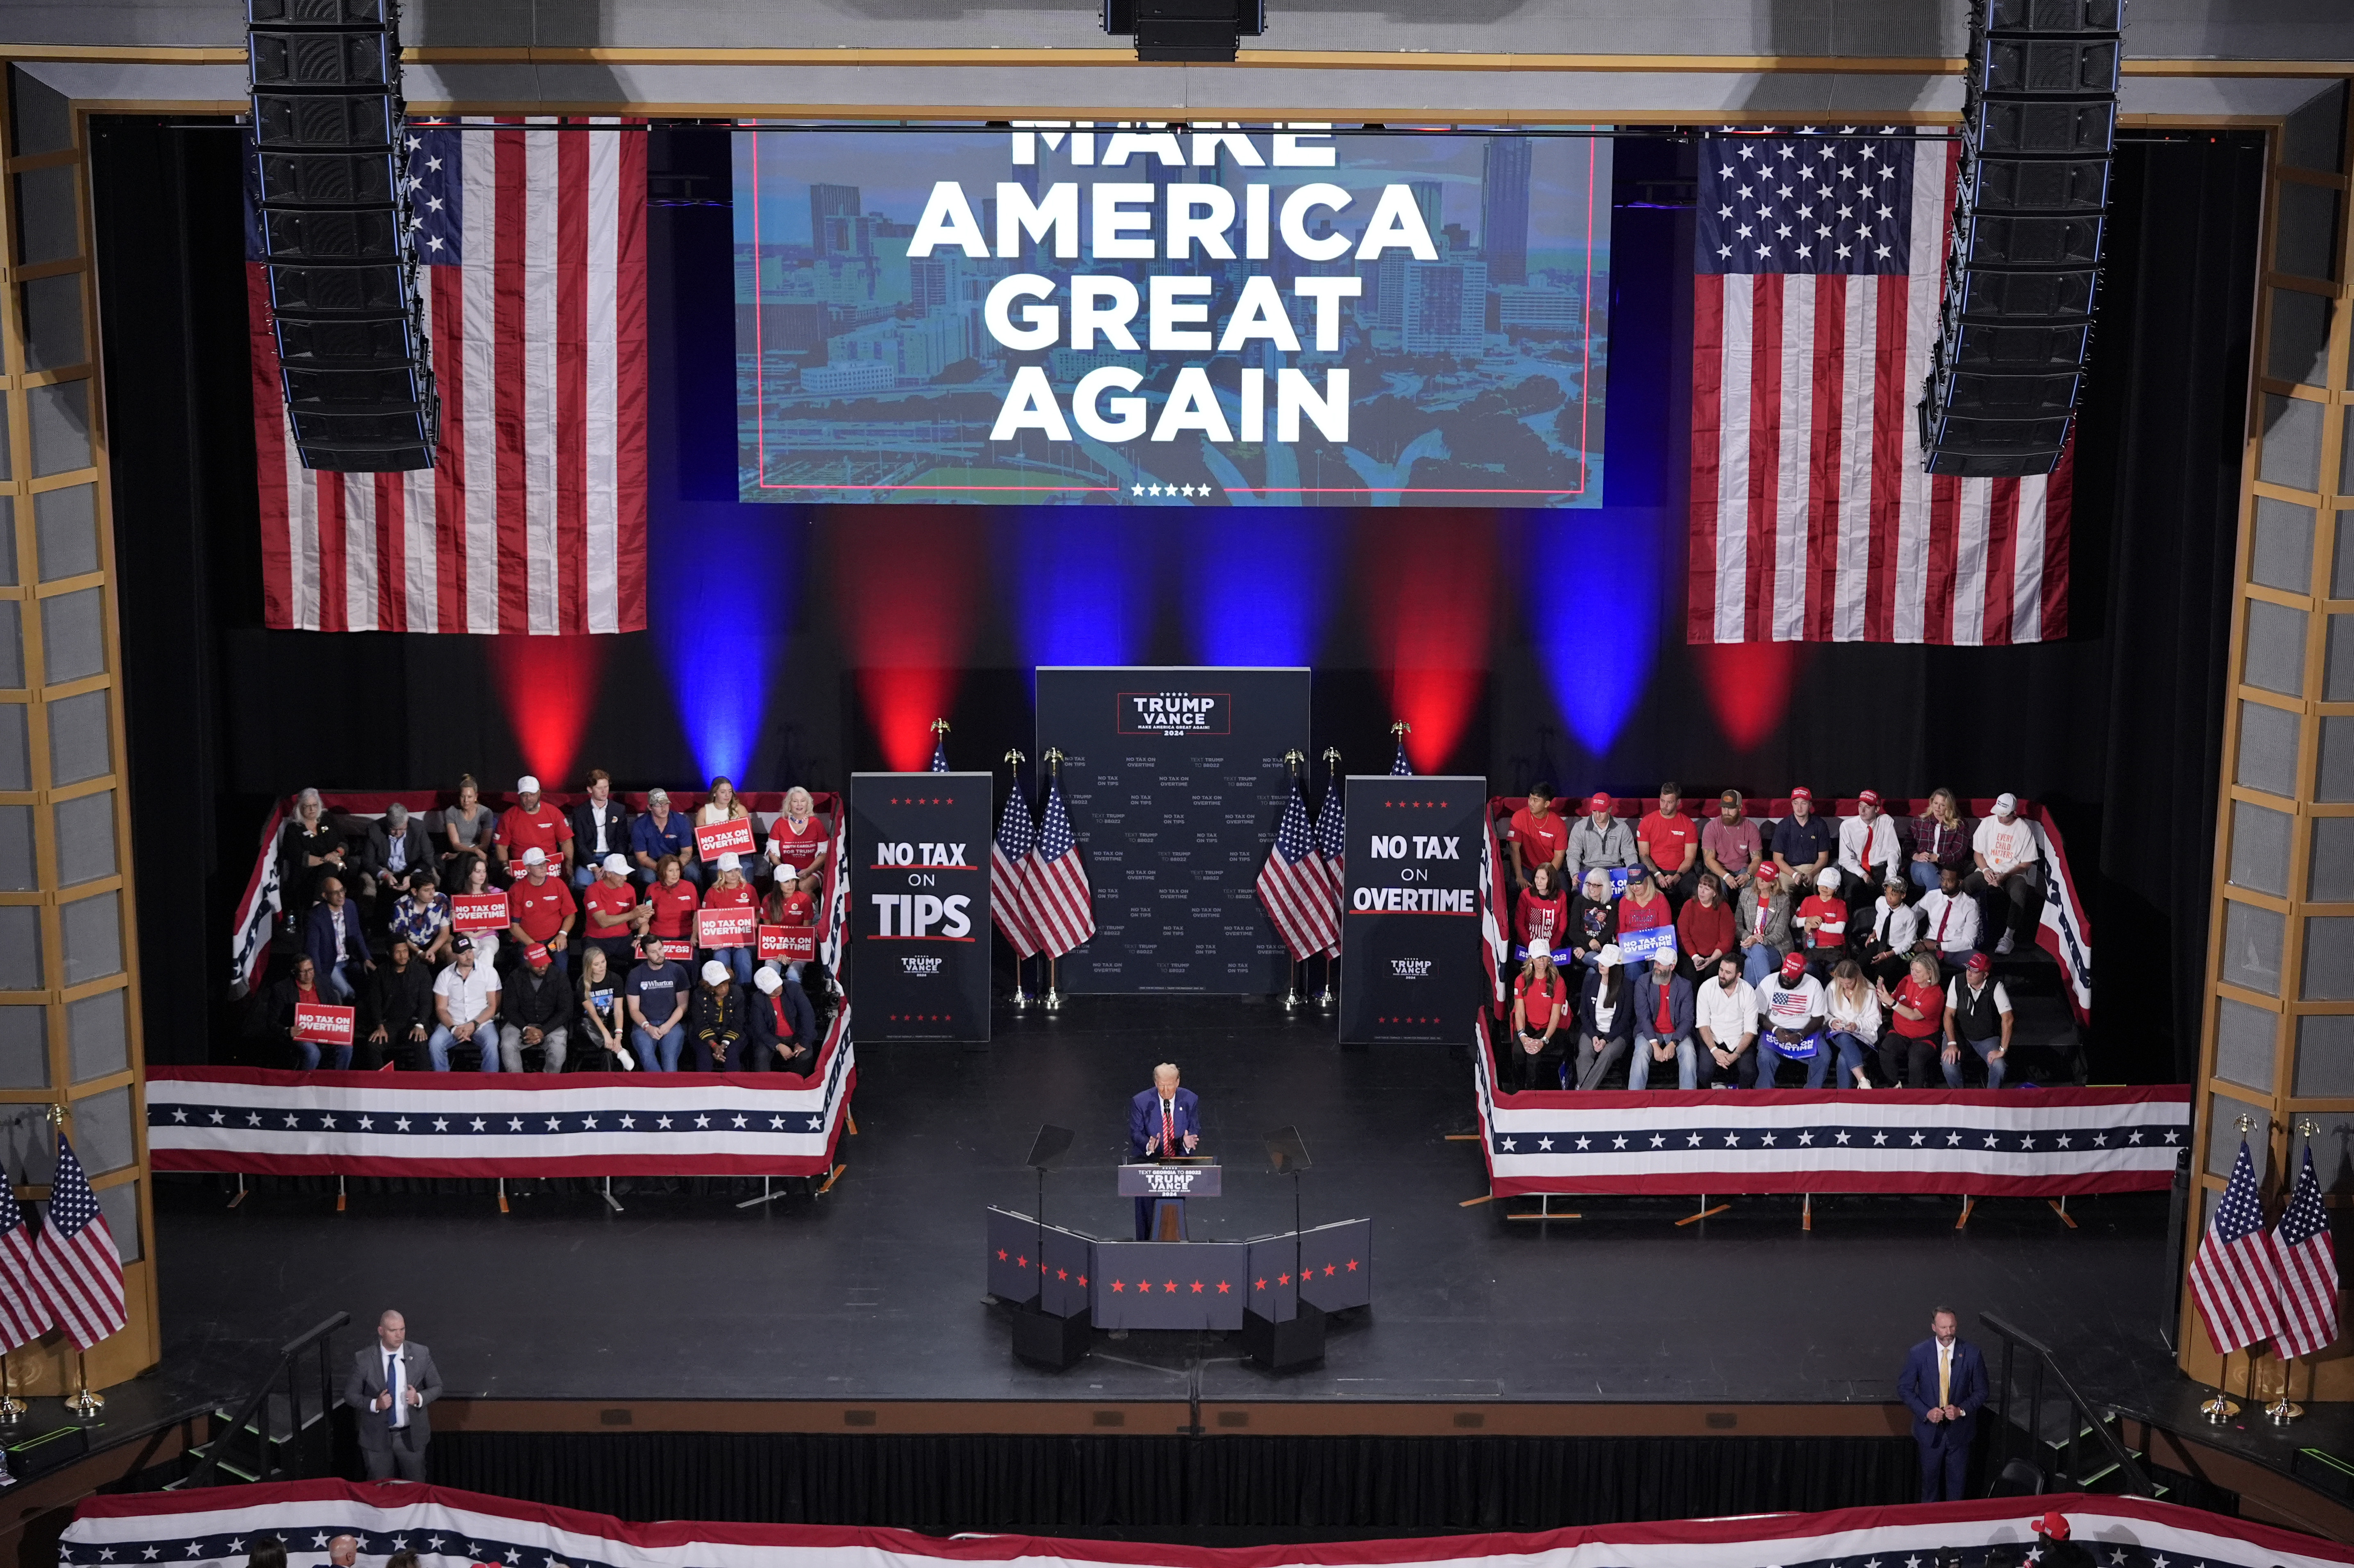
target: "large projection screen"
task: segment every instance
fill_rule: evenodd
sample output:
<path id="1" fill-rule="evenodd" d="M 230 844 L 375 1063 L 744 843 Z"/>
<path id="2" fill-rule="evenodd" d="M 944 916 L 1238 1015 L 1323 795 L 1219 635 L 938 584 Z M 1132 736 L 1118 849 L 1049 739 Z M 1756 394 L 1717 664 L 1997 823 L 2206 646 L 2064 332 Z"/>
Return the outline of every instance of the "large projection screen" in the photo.
<path id="1" fill-rule="evenodd" d="M 743 130 L 733 143 L 740 493 L 746 501 L 1588 507 L 1602 500 L 1610 169 L 1608 140 L 1568 135 L 1329 132 L 1208 126 L 970 130 Z"/>

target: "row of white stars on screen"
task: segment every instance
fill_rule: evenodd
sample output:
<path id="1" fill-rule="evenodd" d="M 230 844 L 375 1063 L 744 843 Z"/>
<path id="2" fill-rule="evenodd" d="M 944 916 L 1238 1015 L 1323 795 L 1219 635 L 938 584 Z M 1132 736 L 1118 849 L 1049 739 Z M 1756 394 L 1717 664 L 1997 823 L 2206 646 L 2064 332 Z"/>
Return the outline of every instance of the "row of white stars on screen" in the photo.
<path id="1" fill-rule="evenodd" d="M 1208 485 L 1183 485 L 1136 484 L 1131 486 L 1132 496 L 1142 497 L 1209 495 L 1216 493 L 1213 487 Z"/>
<path id="2" fill-rule="evenodd" d="M 1500 1139 L 1500 1148 L 1506 1152 L 1516 1152 L 1518 1139 L 1508 1137 Z M 2023 1151 L 2035 1149 L 2034 1135 L 2020 1135 L 2019 1148 Z M 2062 1150 L 2072 1147 L 2072 1135 L 2057 1135 L 2054 1147 Z M 1815 1141 L 1814 1132 L 1801 1132 L 1795 1142 L 1802 1146 L 1811 1146 Z M 1916 1130 L 1910 1135 L 1910 1146 L 1920 1147 L 1926 1143 L 1926 1135 Z M 1583 1135 L 1575 1139 L 1574 1149 L 1586 1150 L 1595 1140 Z M 1536 1140 L 1538 1150 L 1550 1151 L 1555 1140 L 1548 1135 Z M 1630 1139 L 1622 1135 L 1611 1139 L 1612 1150 L 1625 1150 Z M 2135 1146 L 2143 1142 L 2144 1132 L 2135 1128 L 2125 1141 Z M 1757 1139 L 1762 1147 L 1775 1146 L 1776 1135 L 1767 1131 Z M 1960 1146 L 1964 1135 L 1958 1132 L 1946 1133 L 1947 1147 Z M 2108 1145 L 2107 1134 L 2095 1134 L 2090 1146 L 2104 1149 Z M 1652 1134 L 1649 1145 L 1655 1150 L 1665 1146 L 1666 1135 Z M 1739 1147 L 1740 1134 L 1729 1131 L 1725 1136 L 1725 1147 Z M 1843 1130 L 1836 1133 L 1832 1141 L 1842 1146 L 1850 1142 L 1850 1134 Z M 1890 1139 L 1885 1131 L 1872 1134 L 1872 1143 L 1883 1147 Z M 1688 1136 L 1688 1147 L 1700 1147 L 1704 1135 L 1694 1131 Z M 1986 1149 L 1999 1148 L 1999 1136 L 1990 1132 L 1984 1137 Z M 2179 1133 L 2168 1130 L 2162 1141 L 2170 1145 L 2179 1142 Z"/>
<path id="3" fill-rule="evenodd" d="M 322 1130 L 334 1130 L 337 1118 L 330 1113 L 318 1113 Z M 373 1130 L 377 1117 L 361 1116 L 356 1118 L 356 1128 L 363 1131 Z M 581 1131 L 600 1130 L 596 1116 L 581 1116 Z M 633 1129 L 639 1118 L 624 1114 L 617 1118 L 620 1129 Z M 411 1118 L 392 1118 L 394 1131 L 410 1131 Z M 430 1125 L 436 1133 L 449 1130 L 450 1118 L 434 1118 Z M 190 1120 L 186 1107 L 174 1107 L 174 1123 L 186 1124 Z M 673 1124 L 673 1117 L 662 1116 L 653 1119 L 657 1129 L 670 1129 Z M 526 1127 L 524 1117 L 508 1118 L 509 1130 L 521 1131 Z M 789 1118 L 779 1115 L 769 1117 L 771 1129 L 784 1129 Z M 709 1128 L 712 1118 L 709 1115 L 696 1115 L 693 1122 L 696 1128 Z M 552 1116 L 546 1118 L 548 1131 L 563 1130 L 561 1118 Z M 300 1128 L 300 1117 L 292 1112 L 284 1114 L 287 1128 Z M 485 1118 L 471 1118 L 471 1129 L 479 1132 L 487 1128 Z M 208 1114 L 212 1125 L 223 1125 L 226 1119 L 224 1112 L 216 1109 Z M 748 1118 L 739 1113 L 732 1118 L 733 1128 L 743 1128 L 748 1126 Z M 259 1127 L 264 1124 L 260 1112 L 249 1112 L 248 1126 Z M 824 1118 L 813 1114 L 808 1118 L 811 1130 L 822 1128 Z"/>

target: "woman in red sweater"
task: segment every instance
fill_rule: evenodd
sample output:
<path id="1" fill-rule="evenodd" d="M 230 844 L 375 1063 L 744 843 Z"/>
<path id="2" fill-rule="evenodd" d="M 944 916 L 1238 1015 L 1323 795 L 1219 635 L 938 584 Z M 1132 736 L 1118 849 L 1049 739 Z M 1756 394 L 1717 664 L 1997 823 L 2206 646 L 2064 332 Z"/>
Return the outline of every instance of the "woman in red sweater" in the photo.
<path id="1" fill-rule="evenodd" d="M 1686 974 L 1697 985 L 1714 979 L 1718 959 L 1736 948 L 1737 928 L 1732 906 L 1723 899 L 1721 885 L 1713 874 L 1703 873 L 1697 881 L 1695 897 L 1686 904 L 1676 922 L 1679 946 Z"/>

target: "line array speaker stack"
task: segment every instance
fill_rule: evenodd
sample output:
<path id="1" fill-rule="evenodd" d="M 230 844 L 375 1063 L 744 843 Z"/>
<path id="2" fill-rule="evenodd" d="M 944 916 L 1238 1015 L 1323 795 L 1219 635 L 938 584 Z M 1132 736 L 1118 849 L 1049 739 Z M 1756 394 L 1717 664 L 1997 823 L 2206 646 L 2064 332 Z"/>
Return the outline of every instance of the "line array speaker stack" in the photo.
<path id="1" fill-rule="evenodd" d="M 2124 0 L 1972 0 L 1962 159 L 1941 313 L 1941 330 L 1918 415 L 1928 472 L 1968 477 L 2041 474 L 2054 468 L 2073 421 L 2094 314 L 2117 111 Z"/>
<path id="2" fill-rule="evenodd" d="M 1102 0 L 1101 23 L 1107 34 L 1132 37 L 1139 61 L 1233 63 L 1237 58 L 1240 37 L 1263 35 L 1265 21 L 1264 0 Z"/>
<path id="3" fill-rule="evenodd" d="M 406 171 L 398 0 L 248 0 L 249 57 L 260 220 L 285 397 L 302 460 L 312 470 L 388 471 L 432 468 L 438 441 L 438 406 L 421 314 Z"/>

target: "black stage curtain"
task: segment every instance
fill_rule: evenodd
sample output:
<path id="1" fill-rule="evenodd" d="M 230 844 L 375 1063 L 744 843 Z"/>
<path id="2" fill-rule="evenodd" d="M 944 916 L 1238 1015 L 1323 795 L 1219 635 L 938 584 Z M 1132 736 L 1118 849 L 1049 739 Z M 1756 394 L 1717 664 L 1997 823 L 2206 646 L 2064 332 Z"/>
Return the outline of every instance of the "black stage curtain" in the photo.
<path id="1" fill-rule="evenodd" d="M 437 1484 L 624 1517 L 905 1527 L 922 1531 L 1150 1535 L 1272 1540 L 1290 1531 L 1444 1534 L 1887 1504 L 1917 1499 L 1918 1462 L 1910 1438 L 1773 1438 L 883 1436 L 671 1433 L 597 1435 L 452 1432 L 436 1436 L 429 1457 Z"/>

